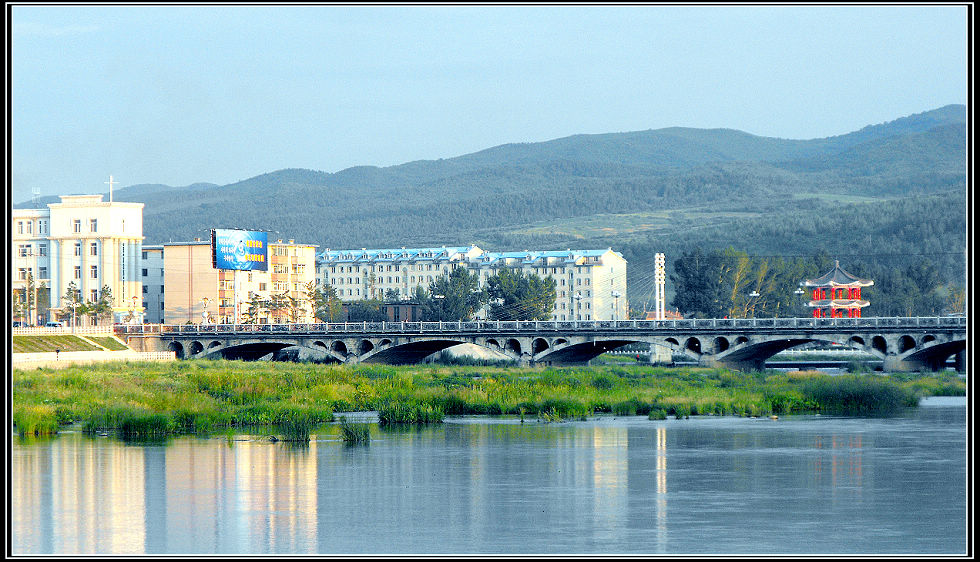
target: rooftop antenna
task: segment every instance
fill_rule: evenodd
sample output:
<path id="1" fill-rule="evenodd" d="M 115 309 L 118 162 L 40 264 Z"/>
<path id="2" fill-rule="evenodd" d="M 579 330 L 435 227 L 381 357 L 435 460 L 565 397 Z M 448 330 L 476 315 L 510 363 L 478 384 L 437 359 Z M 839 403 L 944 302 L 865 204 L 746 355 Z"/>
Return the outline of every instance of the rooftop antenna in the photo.
<path id="1" fill-rule="evenodd" d="M 114 183 L 119 183 L 113 181 L 113 177 L 111 174 L 108 182 L 103 182 L 109 185 L 109 202 L 111 203 L 113 202 L 113 198 L 112 189 Z"/>

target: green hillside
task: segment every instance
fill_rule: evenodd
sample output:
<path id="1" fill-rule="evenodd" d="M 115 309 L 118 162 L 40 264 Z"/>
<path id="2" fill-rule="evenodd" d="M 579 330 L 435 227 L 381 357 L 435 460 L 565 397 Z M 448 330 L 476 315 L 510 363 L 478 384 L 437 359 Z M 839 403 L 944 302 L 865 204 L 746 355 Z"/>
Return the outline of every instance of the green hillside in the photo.
<path id="1" fill-rule="evenodd" d="M 574 136 L 538 143 L 508 144 L 449 159 L 417 161 L 386 168 L 362 166 L 331 173 L 299 169 L 279 170 L 223 186 L 204 184 L 168 189 L 164 186 L 133 186 L 114 192 L 115 200 L 143 201 L 145 245 L 206 238 L 213 227 L 265 230 L 273 237 L 317 244 L 322 249 L 476 244 L 496 250 L 614 247 L 630 259 L 631 283 L 640 288 L 654 252 L 679 256 L 693 248 L 732 248 L 755 255 L 790 256 L 837 255 L 864 275 L 891 275 L 913 256 L 938 273 L 939 282 L 965 286 L 964 260 L 966 224 L 966 107 L 951 105 L 834 137 L 804 140 L 768 138 L 730 129 L 671 128 L 645 131 Z M 631 302 L 643 292 L 631 292 Z"/>

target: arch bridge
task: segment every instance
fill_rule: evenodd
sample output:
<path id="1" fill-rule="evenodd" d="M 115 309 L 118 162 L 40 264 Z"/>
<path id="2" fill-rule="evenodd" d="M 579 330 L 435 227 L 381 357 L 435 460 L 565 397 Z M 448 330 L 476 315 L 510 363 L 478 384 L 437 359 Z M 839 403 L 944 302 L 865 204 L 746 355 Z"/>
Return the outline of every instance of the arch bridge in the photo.
<path id="1" fill-rule="evenodd" d="M 744 370 L 760 370 L 768 358 L 786 349 L 813 342 L 833 344 L 869 353 L 883 360 L 885 371 L 941 370 L 952 355 L 956 358 L 957 370 L 965 370 L 966 317 L 932 317 L 884 318 L 802 318 L 643 320 L 575 322 L 535 321 L 396 322 L 329 323 L 307 324 L 117 325 L 117 335 L 126 339 L 132 348 L 146 351 L 173 350 L 179 358 L 257 359 L 266 357 L 308 359 L 321 362 L 409 364 L 447 348 L 462 344 L 478 345 L 521 364 L 567 365 L 585 363 L 605 352 L 633 343 L 646 343 L 684 354 L 703 366 L 724 366 Z"/>

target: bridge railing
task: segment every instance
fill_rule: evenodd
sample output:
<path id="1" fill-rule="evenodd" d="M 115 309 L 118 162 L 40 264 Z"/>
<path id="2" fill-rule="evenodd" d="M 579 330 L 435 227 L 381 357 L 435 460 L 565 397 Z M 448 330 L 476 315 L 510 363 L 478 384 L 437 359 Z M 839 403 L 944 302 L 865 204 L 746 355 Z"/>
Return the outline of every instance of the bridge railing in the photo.
<path id="1" fill-rule="evenodd" d="M 137 325 L 119 324 L 114 327 L 116 334 L 191 334 L 198 335 L 217 334 L 291 333 L 314 334 L 357 333 L 412 333 L 469 332 L 500 333 L 557 331 L 564 332 L 589 332 L 604 331 L 716 329 L 720 330 L 773 328 L 777 329 L 906 327 L 913 328 L 926 327 L 953 328 L 966 326 L 966 316 L 946 317 L 880 317 L 858 318 L 774 318 L 716 319 L 563 321 L 496 321 L 480 320 L 456 322 L 368 322 L 293 324 L 143 324 Z"/>

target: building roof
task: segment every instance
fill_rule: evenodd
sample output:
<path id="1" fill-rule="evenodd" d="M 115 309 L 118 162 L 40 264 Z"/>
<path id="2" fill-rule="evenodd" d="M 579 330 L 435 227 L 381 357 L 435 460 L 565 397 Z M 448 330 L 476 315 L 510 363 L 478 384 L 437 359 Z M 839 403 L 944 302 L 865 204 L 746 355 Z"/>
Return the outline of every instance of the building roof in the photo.
<path id="1" fill-rule="evenodd" d="M 833 269 L 822 276 L 815 279 L 809 279 L 801 283 L 801 286 L 816 287 L 825 287 L 852 286 L 863 287 L 873 285 L 874 281 L 867 279 L 861 279 L 847 272 L 840 267 L 839 261 L 835 260 L 835 265 Z"/>
<path id="2" fill-rule="evenodd" d="M 854 299 L 837 299 L 835 300 L 827 299 L 825 300 L 810 301 L 807 306 L 814 308 L 827 308 L 831 307 L 838 308 L 862 308 L 870 305 L 869 301 Z"/>
<path id="3" fill-rule="evenodd" d="M 610 249 L 592 250 L 538 251 L 488 252 L 472 245 L 468 246 L 421 248 L 338 250 L 326 250 L 317 255 L 317 259 L 319 263 L 340 262 L 348 263 L 407 262 L 421 261 L 430 262 L 464 261 L 478 265 L 485 265 L 502 267 L 509 263 L 515 265 L 514 260 L 521 264 L 539 263 L 543 259 L 560 260 L 562 264 L 574 264 L 585 258 L 597 258 L 611 252 L 621 258 L 621 254 Z"/>
<path id="4" fill-rule="evenodd" d="M 434 248 L 418 248 L 342 250 L 332 250 L 328 249 L 320 253 L 317 257 L 318 261 L 325 262 L 384 262 L 407 261 L 444 261 L 464 259 L 467 255 L 475 250 L 482 253 L 477 246 L 449 247 L 443 247 Z"/>

